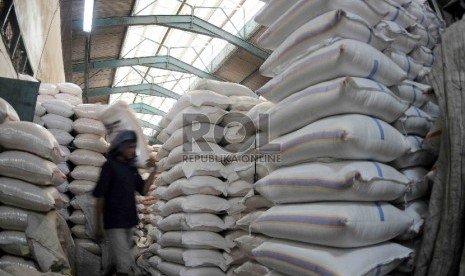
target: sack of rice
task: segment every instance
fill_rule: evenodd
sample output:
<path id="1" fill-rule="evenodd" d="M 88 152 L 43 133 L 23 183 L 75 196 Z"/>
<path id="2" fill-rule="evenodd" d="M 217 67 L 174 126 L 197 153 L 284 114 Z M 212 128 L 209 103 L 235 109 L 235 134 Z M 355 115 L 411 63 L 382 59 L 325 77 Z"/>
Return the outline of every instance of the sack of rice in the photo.
<path id="1" fill-rule="evenodd" d="M 64 154 L 61 150 L 57 141 L 53 135 L 49 131 L 42 127 L 33 123 L 23 121 L 25 122 L 11 122 L 0 124 L 0 142 L 0 146 L 5 149 L 13 150 L 17 150 L 29 152 L 52 161 L 55 163 L 61 162 L 65 160 Z"/>
<path id="2" fill-rule="evenodd" d="M 223 220 L 216 215 L 207 213 L 178 213 L 167 216 L 159 222 L 158 227 L 163 231 L 202 231 L 221 232 L 226 228 Z"/>
<path id="3" fill-rule="evenodd" d="M 46 109 L 47 113 L 54 114 L 64 117 L 68 118 L 72 116 L 74 114 L 73 107 L 71 104 L 65 101 L 61 100 L 52 100 L 44 102 L 40 105 Z"/>
<path id="4" fill-rule="evenodd" d="M 412 106 L 407 110 L 405 111 L 404 115 L 399 118 L 396 122 L 392 125 L 403 134 L 406 135 L 414 135 L 422 137 L 425 137 L 432 125 L 432 118 L 426 113 L 414 106 Z"/>
<path id="5" fill-rule="evenodd" d="M 100 176 L 101 168 L 101 167 L 92 166 L 86 165 L 80 165 L 75 167 L 71 173 L 71 175 L 74 179 L 79 180 L 85 180 L 95 182 L 97 182 Z"/>
<path id="6" fill-rule="evenodd" d="M 106 162 L 106 158 L 101 153 L 93 151 L 82 149 L 77 149 L 70 154 L 69 159 L 73 164 L 78 165 L 86 165 L 100 167 Z"/>
<path id="7" fill-rule="evenodd" d="M 270 270 L 270 269 L 256 262 L 252 261 L 248 261 L 243 264 L 234 270 L 233 272 L 235 276 L 261 276 L 267 274 Z"/>
<path id="8" fill-rule="evenodd" d="M 226 239 L 219 234 L 214 232 L 204 231 L 183 231 L 181 232 L 168 232 L 164 233 L 158 242 L 162 247 L 177 247 L 191 249 L 220 249 L 229 252 L 232 245 L 227 243 Z"/>
<path id="9" fill-rule="evenodd" d="M 226 195 L 226 188 L 227 184 L 219 179 L 215 177 L 207 176 L 195 176 L 188 179 L 185 178 L 179 179 L 174 182 L 173 181 L 161 195 L 160 193 L 160 198 L 165 200 L 169 200 L 179 196 L 186 195 L 198 194 L 215 195 Z"/>
<path id="10" fill-rule="evenodd" d="M 17 256 L 29 257 L 31 252 L 27 242 L 26 236 L 24 232 L 14 231 L 0 231 L 0 248 L 3 252 Z"/>
<path id="11" fill-rule="evenodd" d="M 36 104 L 35 112 L 34 115 L 40 117 L 46 114 L 46 109 L 43 107 L 41 103 L 37 101 Z"/>
<path id="12" fill-rule="evenodd" d="M 414 221 L 406 215 L 402 211 L 387 203 L 338 202 L 326 203 L 297 204 L 274 206 L 262 215 L 251 225 L 252 229 L 268 236 L 278 238 L 293 240 L 308 243 L 336 247 L 347 248 L 371 245 L 389 240 L 398 236 L 406 231 Z M 290 223 L 294 227 L 289 227 Z"/>
<path id="13" fill-rule="evenodd" d="M 40 83 L 39 90 L 39 94 L 42 95 L 55 95 L 59 93 L 60 92 L 58 89 L 56 85 L 49 83 Z"/>
<path id="14" fill-rule="evenodd" d="M 48 193 L 37 186 L 20 180 L 4 177 L 0 177 L 0 202 L 7 205 L 14 206 L 27 209 L 41 212 L 45 212 L 50 211 L 54 207 L 55 203 L 54 199 Z"/>
<path id="15" fill-rule="evenodd" d="M 106 105 L 94 104 L 80 104 L 74 107 L 74 109 L 75 115 L 79 118 L 87 118 L 91 119 L 98 120 L 101 113 L 107 106 Z"/>
<path id="16" fill-rule="evenodd" d="M 11 121 L 20 121 L 20 119 L 17 113 L 13 107 L 5 100 L 2 98 L 0 98 L 0 124 Z"/>
<path id="17" fill-rule="evenodd" d="M 430 188 L 427 175 L 428 174 L 428 170 L 424 168 L 420 167 L 413 167 L 411 168 L 404 169 L 400 171 L 411 181 L 409 188 L 403 197 L 402 196 L 394 201 L 392 201 L 396 204 L 406 203 L 411 201 L 417 199 L 421 198 L 427 195 Z"/>
<path id="18" fill-rule="evenodd" d="M 158 265 L 158 270 L 167 276 L 199 276 L 203 275 L 214 276 L 225 276 L 225 274 L 220 268 L 216 267 L 198 267 L 192 268 L 186 267 L 182 265 L 169 262 L 163 262 Z"/>
<path id="19" fill-rule="evenodd" d="M 396 23 L 403 28 L 407 28 L 414 25 L 416 18 L 400 5 L 397 3 L 390 0 L 367 0 L 366 3 L 374 10 L 379 14 L 385 15 L 384 16 L 385 21 L 391 21 Z"/>
<path id="20" fill-rule="evenodd" d="M 220 251 L 215 250 L 201 249 L 185 249 L 173 247 L 168 247 L 160 249 L 156 252 L 163 260 L 184 265 L 186 267 L 201 267 L 205 266 L 212 267 L 220 267 L 224 272 L 227 268 L 226 262 L 223 256 Z"/>
<path id="21" fill-rule="evenodd" d="M 178 197 L 170 200 L 162 207 L 161 211 L 161 215 L 166 217 L 167 216 L 174 213 L 184 212 L 189 213 L 219 213 L 224 211 L 228 209 L 229 205 L 228 201 L 226 199 L 215 196 L 207 195 L 196 194 L 192 195 Z"/>
<path id="22" fill-rule="evenodd" d="M 423 167 L 428 168 L 434 164 L 436 158 L 427 150 L 422 148 L 422 145 L 424 140 L 420 137 L 414 136 L 407 136 L 406 139 L 410 145 L 410 150 L 405 154 L 392 162 L 392 166 L 396 168 L 396 169 L 400 169 L 412 167 Z"/>
<path id="23" fill-rule="evenodd" d="M 101 121 L 93 119 L 85 118 L 80 118 L 76 120 L 75 120 L 73 124 L 73 128 L 77 133 L 82 134 L 93 134 L 101 136 L 105 136 L 106 132 L 106 131 L 105 127 Z"/>
<path id="24" fill-rule="evenodd" d="M 81 87 L 73 83 L 58 83 L 57 86 L 60 92 L 69 94 L 77 96 L 81 96 L 82 95 L 82 91 Z"/>
<path id="25" fill-rule="evenodd" d="M 73 143 L 77 148 L 82 149 L 93 151 L 101 153 L 106 153 L 109 147 L 109 143 L 102 137 L 94 134 L 78 134 L 74 140 Z"/>
<path id="26" fill-rule="evenodd" d="M 410 33 L 404 28 L 398 24 L 394 22 L 386 20 L 382 20 L 376 27 L 376 31 L 393 40 L 391 47 L 401 52 L 406 54 L 411 52 L 417 45 L 420 37 Z"/>
<path id="27" fill-rule="evenodd" d="M 64 130 L 60 129 L 48 129 L 48 130 L 55 138 L 59 144 L 60 145 L 68 146 L 73 140 L 75 138 L 68 132 Z"/>
<path id="28" fill-rule="evenodd" d="M 59 129 L 63 130 L 67 132 L 71 132 L 73 129 L 72 124 L 73 126 L 73 122 L 71 119 L 61 116 L 54 114 L 47 114 L 41 117 L 41 118 L 44 122 L 46 127 L 49 129 Z"/>
<path id="29" fill-rule="evenodd" d="M 420 235 L 423 228 L 428 211 L 428 206 L 425 201 L 420 200 L 416 200 L 407 204 L 404 211 L 406 215 L 410 217 L 414 222 L 410 228 L 396 239 L 400 240 L 411 240 L 416 238 Z"/>
<path id="30" fill-rule="evenodd" d="M 209 90 L 225 96 L 246 96 L 253 97 L 257 98 L 257 95 L 249 88 L 243 85 L 235 83 L 229 82 L 225 82 L 207 79 L 200 79 L 194 86 L 191 90 Z"/>

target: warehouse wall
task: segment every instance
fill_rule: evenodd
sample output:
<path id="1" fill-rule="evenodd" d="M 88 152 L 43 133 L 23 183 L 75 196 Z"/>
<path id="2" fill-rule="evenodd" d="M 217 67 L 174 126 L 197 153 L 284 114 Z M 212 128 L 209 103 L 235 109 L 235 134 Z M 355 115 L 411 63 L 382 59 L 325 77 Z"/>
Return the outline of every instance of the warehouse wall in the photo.
<path id="1" fill-rule="evenodd" d="M 17 78 L 17 76 L 15 70 L 11 61 L 9 55 L 5 46 L 2 39 L 0 37 L 0 77 L 13 78 Z"/>
<path id="2" fill-rule="evenodd" d="M 35 77 L 44 82 L 64 82 L 65 80 L 63 61 L 61 35 L 60 5 L 59 0 L 42 0 L 38 1 L 22 0 L 15 0 L 15 9 L 25 45 L 33 69 L 35 73 Z"/>

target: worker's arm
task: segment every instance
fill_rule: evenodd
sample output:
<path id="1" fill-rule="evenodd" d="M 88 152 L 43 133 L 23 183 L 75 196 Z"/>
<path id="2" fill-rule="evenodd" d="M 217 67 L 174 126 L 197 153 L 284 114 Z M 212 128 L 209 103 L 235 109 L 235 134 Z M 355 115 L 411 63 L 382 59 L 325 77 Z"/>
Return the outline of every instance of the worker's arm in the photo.
<path id="1" fill-rule="evenodd" d="M 104 202 L 104 198 L 96 198 L 95 211 L 95 223 L 96 231 L 95 233 L 97 242 L 101 242 L 103 239 L 104 234 L 103 225 L 103 218 Z"/>
<path id="2" fill-rule="evenodd" d="M 150 187 L 154 182 L 156 174 L 157 167 L 156 166 L 156 162 L 154 157 L 150 157 L 150 158 L 151 159 L 147 160 L 147 167 L 153 168 L 153 169 L 149 176 L 146 180 L 144 184 L 144 186 L 142 190 L 142 195 L 146 195 L 148 192 L 150 188 Z"/>

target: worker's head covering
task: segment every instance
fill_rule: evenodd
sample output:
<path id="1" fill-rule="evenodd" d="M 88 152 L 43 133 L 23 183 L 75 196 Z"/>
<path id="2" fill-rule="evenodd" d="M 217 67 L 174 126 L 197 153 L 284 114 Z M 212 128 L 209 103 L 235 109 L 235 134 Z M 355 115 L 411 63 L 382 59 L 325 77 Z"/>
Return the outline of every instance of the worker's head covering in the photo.
<path id="1" fill-rule="evenodd" d="M 113 140 L 108 151 L 108 157 L 117 157 L 132 144 L 136 143 L 137 141 L 137 137 L 135 132 L 131 130 L 124 130 L 117 134 L 117 135 Z"/>

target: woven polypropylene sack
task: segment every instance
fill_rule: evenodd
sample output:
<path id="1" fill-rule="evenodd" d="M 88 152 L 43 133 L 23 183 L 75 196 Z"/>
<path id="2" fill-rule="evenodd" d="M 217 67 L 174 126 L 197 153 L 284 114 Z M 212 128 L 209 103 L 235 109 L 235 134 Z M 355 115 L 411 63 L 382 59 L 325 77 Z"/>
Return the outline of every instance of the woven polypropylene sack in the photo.
<path id="1" fill-rule="evenodd" d="M 50 210 L 54 207 L 55 201 L 48 193 L 37 186 L 20 180 L 4 177 L 0 177 L 0 202 L 8 205 L 41 212 L 46 212 Z"/>
<path id="2" fill-rule="evenodd" d="M 287 37 L 304 24 L 321 15 L 328 12 L 339 9 L 355 14 L 366 20 L 369 25 L 373 26 L 383 17 L 375 12 L 362 1 L 326 0 L 313 0 L 311 1 L 301 1 L 282 14 L 258 39 L 258 44 L 264 48 L 273 49 L 277 48 Z"/>
<path id="3" fill-rule="evenodd" d="M 341 38 L 352 39 L 370 44 L 375 48 L 381 51 L 389 47 L 390 42 L 384 37 L 372 32 L 368 23 L 362 18 L 354 14 L 348 13 L 339 9 L 323 14 L 301 26 L 284 40 L 282 44 L 277 47 L 261 66 L 260 69 L 261 74 L 270 77 L 274 77 L 283 71 L 294 62 L 300 58 L 308 54 L 310 49 L 323 41 L 328 39 Z"/>
<path id="4" fill-rule="evenodd" d="M 176 147 L 181 145 L 191 140 L 193 141 L 202 139 L 208 142 L 212 142 L 219 143 L 223 138 L 223 134 L 224 130 L 223 127 L 217 125 L 206 123 L 194 123 L 194 124 L 186 126 L 182 128 L 178 129 L 172 133 L 168 140 L 162 145 L 162 149 L 170 151 Z M 198 130 L 203 130 L 200 132 L 195 132 Z M 157 158 L 160 153 L 158 151 Z M 202 134 L 197 136 L 197 133 Z"/>
<path id="5" fill-rule="evenodd" d="M 253 185 L 249 182 L 242 180 L 238 180 L 228 184 L 227 191 L 227 195 L 231 197 L 245 196 L 248 193 L 253 189 Z"/>
<path id="6" fill-rule="evenodd" d="M 407 136 L 406 140 L 410 143 L 410 150 L 405 154 L 393 161 L 391 165 L 397 169 L 400 169 L 412 167 L 423 167 L 428 168 L 433 165 L 436 160 L 435 156 L 431 154 L 429 150 L 422 148 L 423 140 L 421 137 L 413 136 Z"/>
<path id="7" fill-rule="evenodd" d="M 20 119 L 17 113 L 13 107 L 5 100 L 2 98 L 0 98 L 0 124 L 10 121 L 20 121 Z"/>
<path id="8" fill-rule="evenodd" d="M 327 201 L 388 201 L 396 199 L 401 196 L 406 192 L 410 180 L 397 170 L 389 166 L 377 162 L 355 161 L 349 161 L 345 162 L 321 163 L 317 162 L 301 164 L 294 166 L 281 168 L 277 170 L 255 183 L 255 189 L 262 195 L 277 204 L 306 202 Z"/>
<path id="9" fill-rule="evenodd" d="M 184 178 L 175 181 L 170 184 L 167 188 L 160 196 L 160 198 L 165 200 L 169 200 L 178 196 L 187 195 L 197 194 L 220 195 L 226 195 L 227 184 L 219 179 L 214 177 L 208 176 L 195 176 L 188 179 Z"/>
<path id="10" fill-rule="evenodd" d="M 15 150 L 19 150 L 29 152 L 57 163 L 65 160 L 65 157 L 59 146 L 58 142 L 50 132 L 44 128 L 31 122 L 9 122 L 0 125 L 0 133 L 3 133 L 0 137 L 0 146 L 6 149 Z"/>
<path id="11" fill-rule="evenodd" d="M 245 111 L 249 111 L 251 109 L 255 106 L 263 102 L 265 102 L 261 99 L 257 99 L 256 97 L 244 96 L 230 96 L 229 98 L 231 102 L 229 106 L 228 110 Z"/>
<path id="12" fill-rule="evenodd" d="M 380 120 L 362 115 L 341 115 L 326 118 L 315 122 L 299 130 L 270 141 L 268 145 L 263 146 L 260 150 L 261 153 L 269 153 L 280 154 L 280 161 L 277 165 L 282 166 L 324 158 L 363 160 L 373 160 L 383 162 L 387 162 L 392 161 L 406 153 L 410 147 L 402 134 L 391 126 Z"/>
<path id="13" fill-rule="evenodd" d="M 71 175 L 74 179 L 79 180 L 85 180 L 95 182 L 97 182 L 100 176 L 101 168 L 101 167 L 82 165 L 78 166 L 76 166 L 71 173 Z"/>
<path id="14" fill-rule="evenodd" d="M 31 271 L 39 273 L 37 267 L 37 266 L 33 260 L 23 258 L 9 255 L 3 255 L 0 259 L 0 269 L 11 267 L 18 267 L 26 269 L 28 269 Z"/>
<path id="15" fill-rule="evenodd" d="M 392 21 L 384 20 L 379 23 L 376 27 L 376 31 L 377 31 L 387 37 L 394 40 L 391 45 L 392 48 L 398 50 L 403 53 L 409 53 L 418 45 L 419 36 L 413 35 L 406 30 L 398 24 Z"/>
<path id="16" fill-rule="evenodd" d="M 102 137 L 94 134 L 78 134 L 74 140 L 73 142 L 76 147 L 80 149 L 84 149 L 101 153 L 106 153 L 109 147 L 109 143 Z"/>
<path id="17" fill-rule="evenodd" d="M 77 149 L 70 154 L 69 159 L 72 162 L 76 165 L 86 165 L 100 167 L 106 162 L 106 158 L 100 153 L 93 151 L 81 149 Z"/>
<path id="18" fill-rule="evenodd" d="M 220 269 L 216 267 L 205 267 L 189 268 L 182 265 L 169 262 L 163 262 L 158 265 L 158 270 L 167 276 L 203 276 L 207 275 L 212 276 L 225 276 L 225 273 Z"/>
<path id="19" fill-rule="evenodd" d="M 417 200 L 409 203 L 405 206 L 404 213 L 411 218 L 414 222 L 410 228 L 400 236 L 396 238 L 399 240 L 405 240 L 403 241 L 411 240 L 417 238 L 421 234 L 428 211 L 428 206 L 425 201 L 421 200 Z"/>
<path id="20" fill-rule="evenodd" d="M 209 90 L 225 96 L 244 96 L 257 97 L 253 91 L 249 88 L 243 85 L 237 83 L 229 82 L 225 82 L 208 79 L 201 79 L 193 86 L 192 90 Z"/>
<path id="21" fill-rule="evenodd" d="M 234 274 L 232 275 L 243 276 L 259 276 L 264 275 L 271 270 L 267 267 L 263 265 L 253 261 L 248 261 L 243 264 L 234 270 Z"/>
<path id="22" fill-rule="evenodd" d="M 99 255 L 101 254 L 101 250 L 100 245 L 89 239 L 74 239 L 75 245 L 81 247 L 90 252 L 94 254 Z"/>
<path id="23" fill-rule="evenodd" d="M 55 95 L 59 93 L 59 91 L 56 85 L 49 83 L 40 83 L 39 88 L 39 94 L 42 95 Z"/>
<path id="24" fill-rule="evenodd" d="M 174 232 L 168 232 L 164 233 L 158 242 L 162 247 L 176 247 L 194 249 L 219 249 L 224 250 L 229 252 L 232 245 L 228 243 L 224 237 L 218 233 L 206 231 L 184 231 L 180 232 L 176 231 Z"/>
<path id="25" fill-rule="evenodd" d="M 272 269 L 287 275 L 345 275 L 349 276 L 366 275 L 386 275 L 401 263 L 405 259 L 409 257 L 412 252 L 410 249 L 394 243 L 385 243 L 372 246 L 351 249 L 328 248 L 315 245 L 277 240 L 274 240 L 264 243 L 253 251 L 254 256 L 259 262 Z"/>
<path id="26" fill-rule="evenodd" d="M 0 227 L 5 230 L 25 231 L 28 225 L 29 215 L 35 215 L 36 213 L 20 208 L 13 207 L 5 205 L 0 206 Z"/>
<path id="27" fill-rule="evenodd" d="M 59 185 L 66 181 L 66 176 L 57 168 L 56 164 L 29 153 L 17 151 L 6 151 L 1 153 L 0 154 L 0 175 L 20 179 L 32 183 L 40 185 Z"/>
<path id="28" fill-rule="evenodd" d="M 407 73 L 407 76 L 409 80 L 411 80 L 420 79 L 424 77 L 427 72 L 425 71 L 424 70 L 422 64 L 419 64 L 415 62 L 412 58 L 405 54 L 397 51 L 386 50 L 388 51 L 384 51 L 385 54 L 401 68 Z"/>
<path id="29" fill-rule="evenodd" d="M 393 126 L 403 134 L 406 135 L 414 135 L 422 137 L 425 137 L 432 125 L 432 118 L 428 114 L 414 106 L 411 106 L 397 121 L 393 123 Z"/>
<path id="30" fill-rule="evenodd" d="M 71 104 L 65 101 L 61 100 L 50 100 L 52 101 L 47 101 L 42 103 L 41 105 L 46 109 L 47 113 L 55 114 L 61 116 L 69 118 L 70 117 L 74 114 L 73 107 Z"/>
<path id="31" fill-rule="evenodd" d="M 60 145 L 68 146 L 73 140 L 74 138 L 70 133 L 64 130 L 60 129 L 48 129 L 48 130 L 55 138 Z"/>
<path id="32" fill-rule="evenodd" d="M 198 107 L 194 106 L 189 106 L 176 114 L 176 115 L 170 123 L 165 130 L 167 134 L 171 135 L 177 130 L 186 126 L 190 125 L 195 122 L 204 123 L 215 124 L 219 124 L 223 116 L 228 112 L 218 107 L 210 106 L 202 106 Z"/>
<path id="33" fill-rule="evenodd" d="M 268 27 L 272 25 L 282 14 L 284 12 L 291 8 L 298 1 L 294 0 L 288 1 L 267 1 L 260 11 L 258 11 L 254 18 L 254 21 L 261 25 Z"/>
<path id="34" fill-rule="evenodd" d="M 220 267 L 224 272 L 227 268 L 226 262 L 223 256 L 220 252 L 216 250 L 200 249 L 185 249 L 173 247 L 161 248 L 157 253 L 163 260 L 171 262 L 181 264 L 187 267 L 214 266 Z"/>
<path id="35" fill-rule="evenodd" d="M 59 83 L 58 82 L 57 87 L 60 91 L 60 92 L 78 96 L 81 96 L 82 94 L 82 89 L 77 85 L 73 83 Z"/>
<path id="36" fill-rule="evenodd" d="M 421 86 L 420 88 L 418 83 L 406 80 L 398 85 L 391 88 L 393 92 L 399 97 L 404 100 L 409 102 L 410 104 L 419 108 L 424 105 L 429 100 L 425 95 L 430 91 L 431 87 L 425 88 L 429 86 Z"/>
<path id="37" fill-rule="evenodd" d="M 223 220 L 216 215 L 207 213 L 194 213 L 190 214 L 182 213 L 176 213 L 166 217 L 161 221 L 159 223 L 158 227 L 163 231 L 203 231 L 220 232 L 225 229 L 225 225 Z"/>
<path id="38" fill-rule="evenodd" d="M 385 21 L 391 21 L 396 23 L 402 27 L 407 28 L 414 25 L 416 18 L 400 5 L 390 0 L 367 0 L 366 3 L 374 10 L 379 14 L 385 15 L 384 16 Z"/>
<path id="39" fill-rule="evenodd" d="M 191 195 L 178 197 L 171 200 L 167 202 L 165 206 L 162 207 L 161 212 L 162 216 L 167 216 L 174 213 L 184 212 L 191 213 L 218 213 L 227 210 L 229 206 L 228 201 L 222 198 L 216 196 L 195 194 L 197 195 Z"/>
<path id="40" fill-rule="evenodd" d="M 106 105 L 96 104 L 80 104 L 74 107 L 74 111 L 77 117 L 80 118 L 86 118 L 98 120 L 101 112 L 107 107 Z"/>
<path id="41" fill-rule="evenodd" d="M 43 107 L 41 103 L 37 101 L 36 104 L 35 112 L 34 115 L 40 117 L 46 114 L 46 109 Z"/>
<path id="42" fill-rule="evenodd" d="M 428 170 L 424 168 L 420 167 L 413 167 L 411 168 L 404 169 L 400 171 L 411 181 L 410 186 L 405 195 L 397 199 L 393 202 L 397 204 L 407 203 L 416 199 L 422 198 L 427 195 L 430 188 L 427 175 L 428 174 Z"/>
<path id="43" fill-rule="evenodd" d="M 399 118 L 408 108 L 408 104 L 400 99 L 385 86 L 373 81 L 367 79 L 346 77 L 322 83 L 307 88 L 292 95 L 281 101 L 266 112 L 260 121 L 260 129 L 269 132 L 269 137 L 273 139 L 282 135 L 298 129 L 325 117 L 342 114 L 347 114 L 351 113 L 369 115 L 380 119 L 386 122 L 392 122 Z"/>
<path id="44" fill-rule="evenodd" d="M 245 235 L 238 238 L 234 240 L 241 251 L 245 253 L 250 259 L 254 259 L 252 252 L 253 250 L 254 249 L 270 239 L 269 237 L 263 235 L 255 234 L 248 234 L 250 235 Z"/>
<path id="45" fill-rule="evenodd" d="M 26 236 L 24 232 L 14 231 L 0 231 L 0 249 L 4 252 L 8 254 L 12 254 L 12 255 L 28 257 L 30 254 L 30 249 L 27 243 Z"/>
<path id="46" fill-rule="evenodd" d="M 395 85 L 406 78 L 406 73 L 395 63 L 382 53 L 371 46 L 358 41 L 347 39 L 339 40 L 328 46 L 316 51 L 297 62 L 278 75 L 255 92 L 273 102 L 277 102 L 294 93 L 321 82 L 348 75 L 356 77 L 368 78 L 382 83 L 388 86 Z"/>
<path id="47" fill-rule="evenodd" d="M 387 241 L 403 233 L 412 225 L 413 221 L 400 210 L 387 203 L 338 202 L 328 203 L 294 204 L 273 207 L 258 218 L 251 226 L 254 230 L 271 237 L 293 240 L 308 243 L 345 248 L 365 246 Z M 294 227 L 289 227 L 290 223 Z"/>
<path id="48" fill-rule="evenodd" d="M 78 105 L 83 103 L 82 98 L 82 97 L 69 94 L 65 93 L 59 93 L 54 96 L 56 100 L 57 99 L 66 101 L 69 103 L 74 106 Z"/>
<path id="49" fill-rule="evenodd" d="M 86 218 L 84 212 L 80 210 L 74 210 L 70 216 L 69 219 L 69 221 L 74 222 L 72 223 L 77 224 L 84 225 L 86 222 Z"/>
<path id="50" fill-rule="evenodd" d="M 77 133 L 84 134 L 93 134 L 101 136 L 105 136 L 106 132 L 106 131 L 105 127 L 101 121 L 93 119 L 87 118 L 80 118 L 76 120 L 75 120 L 73 124 L 73 128 Z"/>
<path id="51" fill-rule="evenodd" d="M 433 52 L 429 49 L 423 46 L 417 46 L 411 51 L 409 55 L 415 60 L 418 62 L 422 63 L 425 67 L 432 67 L 435 61 L 435 57 Z"/>
<path id="52" fill-rule="evenodd" d="M 67 132 L 71 132 L 73 129 L 72 124 L 73 126 L 73 122 L 71 119 L 61 116 L 54 114 L 47 114 L 41 117 L 41 118 L 44 122 L 46 127 L 50 129 L 59 129 L 63 130 Z"/>
<path id="53" fill-rule="evenodd" d="M 51 95 L 40 95 L 40 93 L 37 97 L 37 101 L 40 102 L 44 102 L 52 100 L 53 100 L 57 99 L 53 96 Z"/>

